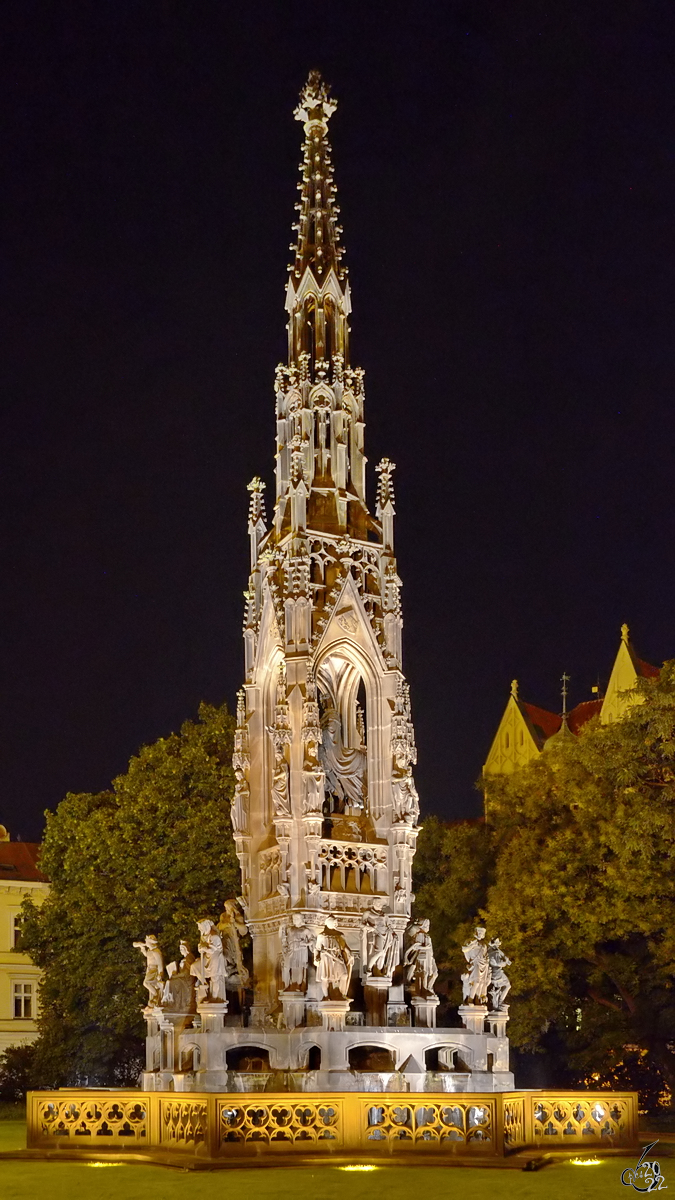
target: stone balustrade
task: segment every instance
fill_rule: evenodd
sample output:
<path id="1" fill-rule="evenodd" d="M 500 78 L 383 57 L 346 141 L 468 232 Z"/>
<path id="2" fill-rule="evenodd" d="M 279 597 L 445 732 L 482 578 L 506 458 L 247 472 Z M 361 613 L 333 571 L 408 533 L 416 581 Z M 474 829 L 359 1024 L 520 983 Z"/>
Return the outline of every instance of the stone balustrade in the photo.
<path id="1" fill-rule="evenodd" d="M 55 1147 L 77 1156 L 102 1158 L 111 1153 L 137 1154 L 178 1165 L 191 1157 L 225 1166 L 233 1162 L 276 1158 L 306 1160 L 318 1155 L 342 1159 L 416 1162 L 423 1155 L 442 1162 L 495 1159 L 526 1148 L 578 1152 L 580 1148 L 631 1148 L 637 1146 L 637 1097 L 636 1093 L 543 1091 L 484 1094 L 440 1094 L 326 1092 L 321 1094 L 221 1093 L 142 1093 L 131 1090 L 66 1089 L 28 1094 L 28 1148 L 53 1154 Z"/>

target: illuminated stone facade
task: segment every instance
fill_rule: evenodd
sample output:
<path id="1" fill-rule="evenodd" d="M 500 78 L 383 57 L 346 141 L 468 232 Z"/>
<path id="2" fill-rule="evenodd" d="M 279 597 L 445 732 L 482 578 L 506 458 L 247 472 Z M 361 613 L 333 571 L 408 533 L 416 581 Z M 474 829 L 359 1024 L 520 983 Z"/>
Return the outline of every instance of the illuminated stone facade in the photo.
<path id="1" fill-rule="evenodd" d="M 562 715 L 524 701 L 520 698 L 517 680 L 511 684 L 511 693 L 483 768 L 483 776 L 510 774 L 538 757 L 549 740 L 561 731 Z M 628 626 L 624 624 L 621 631 L 621 639 L 604 696 L 582 702 L 566 713 L 566 725 L 574 735 L 593 717 L 598 715 L 603 724 L 619 720 L 638 699 L 635 690 L 639 679 L 658 677 L 659 669 L 639 658 L 631 642 Z"/>
<path id="2" fill-rule="evenodd" d="M 276 496 L 268 524 L 261 479 L 249 483 L 250 578 L 245 597 L 245 684 L 238 695 L 232 821 L 242 880 L 241 895 L 218 926 L 200 922 L 201 941 L 195 961 L 183 960 L 175 980 L 197 979 L 196 1016 L 188 1020 L 171 1002 L 156 1004 L 156 976 L 145 975 L 150 998 L 146 1088 L 236 1090 L 275 1085 L 294 1090 L 385 1088 L 497 1091 L 511 1088 L 505 1007 L 491 1013 L 483 1000 L 468 1006 L 461 1029 L 436 1030 L 435 964 L 427 920 L 411 920 L 413 859 L 418 833 L 419 804 L 413 776 L 416 753 L 408 686 L 402 671 L 400 581 L 394 551 L 394 464 L 385 458 L 379 464 L 374 516 L 367 505 L 364 445 L 364 372 L 349 361 L 350 296 L 327 132 L 335 104 L 315 72 L 304 89 L 295 115 L 305 129 L 293 254 L 287 286 L 288 363 L 276 369 Z M 247 967 L 239 949 L 239 938 L 249 930 L 253 957 Z"/>

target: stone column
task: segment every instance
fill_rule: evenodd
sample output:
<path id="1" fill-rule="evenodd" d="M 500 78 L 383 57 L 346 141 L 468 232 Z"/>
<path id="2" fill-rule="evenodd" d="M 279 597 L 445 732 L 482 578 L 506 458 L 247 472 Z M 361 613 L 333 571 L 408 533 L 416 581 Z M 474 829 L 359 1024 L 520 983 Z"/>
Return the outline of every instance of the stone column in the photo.
<path id="1" fill-rule="evenodd" d="M 413 996 L 411 1000 L 414 1017 L 414 1023 L 415 1027 L 436 1028 L 436 1010 L 440 1002 L 439 998 L 435 995 L 428 996 Z"/>
<path id="2" fill-rule="evenodd" d="M 485 1020 L 488 1014 L 488 1010 L 486 1005 L 475 1005 L 467 1004 L 459 1007 L 458 1011 L 459 1015 L 465 1026 L 471 1033 L 478 1034 L 483 1034 L 485 1031 Z"/>

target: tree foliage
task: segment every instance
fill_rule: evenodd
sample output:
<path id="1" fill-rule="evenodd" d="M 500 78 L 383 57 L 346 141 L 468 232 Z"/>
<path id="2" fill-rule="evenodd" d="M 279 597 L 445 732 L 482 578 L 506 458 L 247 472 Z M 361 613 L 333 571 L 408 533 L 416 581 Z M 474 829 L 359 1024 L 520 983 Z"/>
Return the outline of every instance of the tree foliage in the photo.
<path id="1" fill-rule="evenodd" d="M 482 821 L 462 821 L 447 825 L 434 816 L 426 817 L 420 832 L 414 863 L 415 917 L 428 917 L 439 973 L 436 989 L 445 1003 L 439 1011 L 439 1023 L 449 1019 L 449 1006 L 461 1003 L 461 988 L 456 964 L 461 956 L 461 945 L 470 931 L 475 914 L 484 903 L 488 885 L 491 880 L 492 855 L 489 831 Z"/>
<path id="2" fill-rule="evenodd" d="M 460 945 L 470 927 L 466 918 L 481 915 L 491 936 L 499 935 L 513 964 L 508 973 L 512 981 L 510 1035 L 514 1047 L 549 1054 L 550 1083 L 560 1086 L 586 1080 L 618 1087 L 639 1086 L 650 1107 L 675 1089 L 675 662 L 670 661 L 657 678 L 640 682 L 635 703 L 621 721 L 606 726 L 592 721 L 578 735 L 554 738 L 539 759 L 510 776 L 489 777 L 488 824 L 481 833 L 470 827 L 431 828 L 430 851 L 417 901 L 432 914 L 437 954 L 457 980 L 463 967 Z"/>
<path id="3" fill-rule="evenodd" d="M 231 761 L 234 723 L 225 706 L 201 705 L 197 722 L 187 721 L 179 732 L 141 749 L 108 793 L 68 795 L 47 820 L 41 863 L 52 884 L 49 896 L 40 908 L 25 902 L 21 944 L 44 971 L 34 1073 L 37 1084 L 56 1086 L 88 1079 L 89 1083 L 123 1084 L 137 1077 L 144 1028 L 140 1010 L 147 996 L 142 987 L 143 961 L 131 943 L 155 932 L 168 961 L 176 957 L 181 936 L 195 942 L 195 921 L 204 916 L 217 916 L 225 899 L 239 890 L 239 874 L 228 811 L 234 783 Z"/>

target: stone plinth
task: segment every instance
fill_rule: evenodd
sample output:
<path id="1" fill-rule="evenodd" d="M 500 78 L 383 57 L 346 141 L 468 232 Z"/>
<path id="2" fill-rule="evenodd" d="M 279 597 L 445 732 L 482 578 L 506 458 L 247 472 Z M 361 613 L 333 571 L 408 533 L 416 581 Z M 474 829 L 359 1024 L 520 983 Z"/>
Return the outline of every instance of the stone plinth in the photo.
<path id="1" fill-rule="evenodd" d="M 303 1024 L 305 1011 L 305 996 L 302 992 L 294 991 L 280 991 L 279 996 L 282 1005 L 285 1025 L 289 1031 Z"/>
<path id="2" fill-rule="evenodd" d="M 199 1015 L 201 1019 L 201 1026 L 203 1034 L 218 1033 L 224 1029 L 224 1019 L 228 1009 L 228 1004 L 226 1000 L 222 1002 L 206 1002 L 198 1004 L 197 1009 Z"/>
<path id="3" fill-rule="evenodd" d="M 382 1026 L 387 1024 L 387 1001 L 392 980 L 385 977 L 373 977 L 367 976 L 364 982 L 364 996 L 366 1012 L 365 1017 L 366 1026 Z"/>
<path id="4" fill-rule="evenodd" d="M 323 1030 L 343 1033 L 345 1029 L 346 1015 L 349 1010 L 351 1003 L 351 999 L 341 999 L 337 1000 L 325 999 L 320 1002 L 318 1006 L 321 1013 Z"/>
<path id="5" fill-rule="evenodd" d="M 436 1024 L 436 1010 L 440 1002 L 439 998 L 435 995 L 423 997 L 414 996 L 411 1001 L 413 1010 L 415 1027 L 430 1028 L 435 1028 Z"/>
<path id="6" fill-rule="evenodd" d="M 503 1005 L 500 1009 L 489 1013 L 488 1020 L 493 1036 L 500 1038 L 506 1037 L 506 1025 L 509 1018 L 509 1005 Z"/>
<path id="7" fill-rule="evenodd" d="M 465 1026 L 471 1033 L 478 1034 L 483 1034 L 485 1027 L 485 1020 L 488 1015 L 488 1010 L 486 1005 L 461 1005 L 458 1010 L 459 1015 Z"/>

